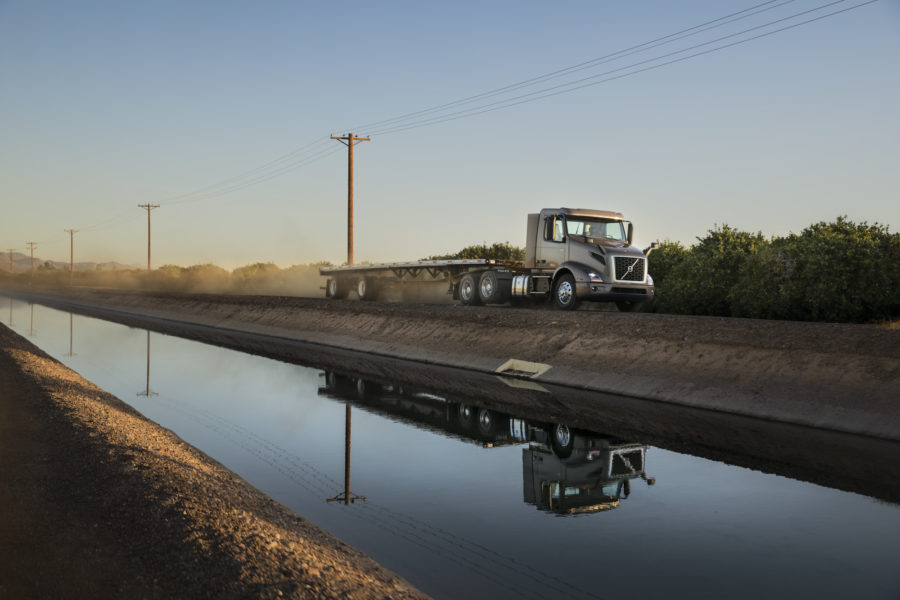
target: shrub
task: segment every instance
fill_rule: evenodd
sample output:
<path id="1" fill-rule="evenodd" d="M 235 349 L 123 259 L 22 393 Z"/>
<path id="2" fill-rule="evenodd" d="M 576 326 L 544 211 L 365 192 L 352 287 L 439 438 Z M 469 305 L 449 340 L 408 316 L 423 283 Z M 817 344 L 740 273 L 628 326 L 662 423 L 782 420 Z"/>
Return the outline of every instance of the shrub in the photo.
<path id="1" fill-rule="evenodd" d="M 739 279 L 747 259 L 756 253 L 767 244 L 761 233 L 753 234 L 736 230 L 726 225 L 711 230 L 681 258 L 674 258 L 669 272 L 664 272 L 656 304 L 658 311 L 685 314 L 726 316 L 731 314 L 729 294 Z M 669 254 L 679 257 L 678 250 L 671 250 Z"/>
<path id="2" fill-rule="evenodd" d="M 489 246 L 485 243 L 478 245 L 470 245 L 453 254 L 438 255 L 428 257 L 422 260 L 447 260 L 478 259 L 482 258 L 509 261 L 524 261 L 525 256 L 525 252 L 524 248 L 511 245 L 508 241 L 501 243 L 495 243 Z"/>
<path id="3" fill-rule="evenodd" d="M 900 235 L 890 233 L 887 227 L 881 225 L 855 224 L 844 216 L 831 223 L 820 222 L 805 229 L 800 233 L 773 241 L 771 247 L 750 259 L 747 268 L 730 294 L 733 313 L 740 316 L 817 321 L 862 322 L 896 317 L 900 311 Z"/>
<path id="4" fill-rule="evenodd" d="M 656 250 L 652 251 L 648 258 L 648 273 L 652 276 L 656 290 L 656 296 L 652 302 L 643 305 L 643 310 L 654 312 L 658 310 L 660 305 L 666 303 L 666 294 L 670 288 L 668 284 L 672 271 L 688 258 L 690 251 L 678 241 L 664 240 Z"/>

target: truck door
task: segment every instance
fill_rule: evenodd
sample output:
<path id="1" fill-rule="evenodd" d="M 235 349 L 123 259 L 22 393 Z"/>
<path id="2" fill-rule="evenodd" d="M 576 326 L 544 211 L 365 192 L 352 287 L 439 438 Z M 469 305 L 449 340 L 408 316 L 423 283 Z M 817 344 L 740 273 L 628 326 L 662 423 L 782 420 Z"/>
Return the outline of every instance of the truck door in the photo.
<path id="1" fill-rule="evenodd" d="M 536 246 L 535 267 L 540 268 L 554 269 L 566 260 L 566 242 L 564 216 L 555 214 L 542 214 L 542 220 L 539 224 L 540 230 Z"/>

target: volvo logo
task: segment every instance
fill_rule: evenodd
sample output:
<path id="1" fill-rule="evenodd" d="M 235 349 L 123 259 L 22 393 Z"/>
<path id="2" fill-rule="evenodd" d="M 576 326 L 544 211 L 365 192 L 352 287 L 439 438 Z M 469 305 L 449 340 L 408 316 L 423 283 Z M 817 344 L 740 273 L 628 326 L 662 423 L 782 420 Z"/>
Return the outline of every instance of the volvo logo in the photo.
<path id="1" fill-rule="evenodd" d="M 640 259 L 635 259 L 633 263 L 629 266 L 625 274 L 625 276 L 626 276 L 632 273 L 635 266 L 636 266 Z"/>

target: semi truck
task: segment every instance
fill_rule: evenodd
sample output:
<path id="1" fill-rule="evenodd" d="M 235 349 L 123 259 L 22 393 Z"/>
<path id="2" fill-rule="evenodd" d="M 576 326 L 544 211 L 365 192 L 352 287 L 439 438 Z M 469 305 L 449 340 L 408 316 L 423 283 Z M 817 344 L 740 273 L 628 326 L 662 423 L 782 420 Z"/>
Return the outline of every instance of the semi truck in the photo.
<path id="1" fill-rule="evenodd" d="M 373 300 L 384 285 L 446 281 L 449 294 L 463 305 L 499 304 L 532 301 L 550 301 L 561 310 L 574 310 L 581 301 L 614 302 L 620 311 L 631 311 L 639 304 L 653 298 L 654 283 L 647 270 L 647 255 L 659 245 L 655 242 L 643 250 L 633 246 L 634 228 L 618 211 L 560 208 L 546 208 L 537 213 L 527 214 L 525 261 L 509 261 L 489 259 L 435 260 L 321 267 L 320 274 L 326 278 L 325 290 L 327 298 L 342 299 L 354 291 L 360 300 Z"/>

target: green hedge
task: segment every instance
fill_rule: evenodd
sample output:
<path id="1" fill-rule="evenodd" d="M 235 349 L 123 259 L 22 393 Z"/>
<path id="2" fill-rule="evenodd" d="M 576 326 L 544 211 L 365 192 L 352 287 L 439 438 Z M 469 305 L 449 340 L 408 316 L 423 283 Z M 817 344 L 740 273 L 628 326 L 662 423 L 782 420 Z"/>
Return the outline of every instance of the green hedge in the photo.
<path id="1" fill-rule="evenodd" d="M 865 322 L 897 318 L 900 308 L 900 235 L 890 233 L 886 226 L 853 223 L 843 216 L 831 223 L 819 222 L 794 235 L 767 240 L 759 233 L 751 234 L 723 226 L 710 231 L 691 248 L 686 249 L 677 243 L 665 242 L 649 257 L 649 270 L 657 286 L 657 298 L 646 307 L 654 312 L 836 322 Z"/>

